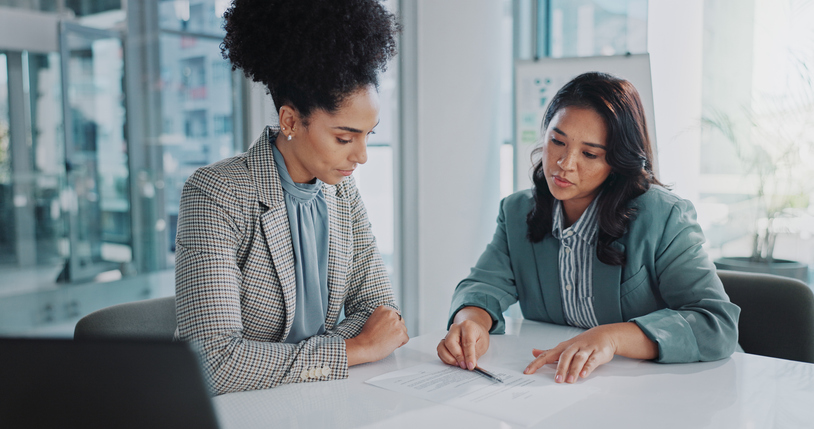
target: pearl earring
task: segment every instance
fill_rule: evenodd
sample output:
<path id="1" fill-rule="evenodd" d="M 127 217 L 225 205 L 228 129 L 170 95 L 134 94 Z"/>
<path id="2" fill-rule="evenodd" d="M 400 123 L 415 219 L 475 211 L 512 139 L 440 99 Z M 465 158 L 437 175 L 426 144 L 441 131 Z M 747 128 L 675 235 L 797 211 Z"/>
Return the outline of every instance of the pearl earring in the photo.
<path id="1" fill-rule="evenodd" d="M 292 136 L 290 135 L 288 135 L 287 138 L 288 141 L 291 141 L 292 140 Z"/>

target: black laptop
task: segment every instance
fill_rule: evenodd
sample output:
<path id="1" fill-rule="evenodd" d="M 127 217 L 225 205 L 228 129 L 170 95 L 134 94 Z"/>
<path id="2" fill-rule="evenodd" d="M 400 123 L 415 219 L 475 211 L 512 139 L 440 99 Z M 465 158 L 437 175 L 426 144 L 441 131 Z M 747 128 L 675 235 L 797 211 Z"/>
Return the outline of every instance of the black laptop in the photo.
<path id="1" fill-rule="evenodd" d="M 48 339 L 0 339 L 0 429 L 29 428 L 217 428 L 218 424 L 201 371 L 198 357 L 188 344 L 182 343 L 147 341 L 80 341 Z"/>

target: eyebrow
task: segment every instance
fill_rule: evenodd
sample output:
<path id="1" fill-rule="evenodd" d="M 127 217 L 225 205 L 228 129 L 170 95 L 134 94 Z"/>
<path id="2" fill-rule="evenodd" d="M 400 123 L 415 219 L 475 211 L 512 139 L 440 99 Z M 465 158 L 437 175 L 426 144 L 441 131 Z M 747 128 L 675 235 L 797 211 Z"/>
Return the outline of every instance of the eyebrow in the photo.
<path id="1" fill-rule="evenodd" d="M 597 144 L 598 143 L 583 142 L 583 144 L 593 147 L 605 150 L 607 150 L 607 148 L 605 145 Z M 568 135 L 558 128 L 557 127 L 553 127 L 552 129 L 559 134 L 564 135 L 562 136 L 568 137 Z"/>
<path id="2" fill-rule="evenodd" d="M 363 133 L 363 131 L 355 128 L 343 126 L 336 126 L 331 128 L 346 131 L 352 133 Z M 375 129 L 375 127 L 379 125 L 380 121 L 379 120 L 373 128 Z"/>
<path id="3" fill-rule="evenodd" d="M 353 133 L 362 133 L 362 130 L 357 129 L 355 128 L 343 126 L 337 126 L 331 128 L 341 130 Z"/>

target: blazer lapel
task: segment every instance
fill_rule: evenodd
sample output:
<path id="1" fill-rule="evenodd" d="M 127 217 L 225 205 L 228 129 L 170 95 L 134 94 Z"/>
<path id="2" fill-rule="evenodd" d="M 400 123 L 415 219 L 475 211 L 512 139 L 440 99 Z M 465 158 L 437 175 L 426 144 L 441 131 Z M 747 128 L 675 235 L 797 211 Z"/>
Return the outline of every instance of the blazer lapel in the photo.
<path id="1" fill-rule="evenodd" d="M 260 137 L 249 150 L 248 166 L 257 189 L 259 202 L 268 208 L 260 217 L 266 243 L 271 255 L 272 266 L 279 280 L 284 299 L 285 315 L 285 327 L 282 338 L 287 337 L 291 327 L 296 304 L 296 283 L 295 264 L 288 217 L 279 176 L 274 162 L 271 139 L 277 133 L 271 128 L 267 127 Z"/>
<path id="2" fill-rule="evenodd" d="M 538 272 L 538 280 L 542 291 L 543 303 L 550 318 L 556 323 L 562 325 L 566 324 L 563 313 L 562 304 L 562 298 L 559 285 L 559 277 L 558 256 L 559 244 L 557 239 L 548 233 L 541 242 L 533 243 L 532 246 Z"/>
<path id="3" fill-rule="evenodd" d="M 352 249 L 352 234 L 350 214 L 351 210 L 348 202 L 339 190 L 338 186 L 325 184 L 323 188 L 323 192 L 329 212 L 329 238 L 328 279 L 329 303 L 326 318 L 326 329 L 333 329 L 339 317 L 344 300 L 346 281 L 346 275 L 349 268 L 349 256 Z"/>
<path id="4" fill-rule="evenodd" d="M 619 323 L 622 319 L 620 293 L 622 266 L 615 266 L 607 265 L 598 260 L 595 252 L 593 255 L 593 279 L 594 311 L 598 324 Z M 618 250 L 624 251 L 624 245 L 618 242 L 615 242 L 611 245 Z"/>

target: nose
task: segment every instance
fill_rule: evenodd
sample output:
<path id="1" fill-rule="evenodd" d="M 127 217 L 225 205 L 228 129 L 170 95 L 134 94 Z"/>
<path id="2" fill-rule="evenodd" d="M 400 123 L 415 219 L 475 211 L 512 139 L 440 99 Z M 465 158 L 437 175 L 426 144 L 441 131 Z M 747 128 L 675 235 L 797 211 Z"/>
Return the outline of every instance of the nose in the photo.
<path id="1" fill-rule="evenodd" d="M 359 142 L 353 150 L 349 159 L 351 161 L 358 164 L 365 164 L 367 161 L 367 153 L 366 149 L 367 143 L 367 137 L 359 140 Z"/>
<path id="2" fill-rule="evenodd" d="M 576 158 L 576 154 L 575 154 L 570 151 L 565 151 L 557 162 L 558 165 L 564 170 L 573 170 Z"/>

